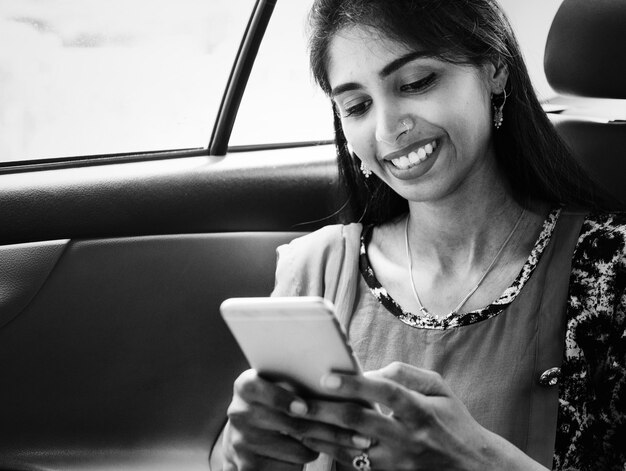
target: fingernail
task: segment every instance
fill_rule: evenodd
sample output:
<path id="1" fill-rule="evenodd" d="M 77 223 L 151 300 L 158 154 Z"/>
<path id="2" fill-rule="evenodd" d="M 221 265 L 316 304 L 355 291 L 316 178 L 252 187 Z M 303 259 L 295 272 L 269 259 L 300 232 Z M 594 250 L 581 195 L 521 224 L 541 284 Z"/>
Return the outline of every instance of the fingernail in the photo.
<path id="1" fill-rule="evenodd" d="M 290 403 L 289 408 L 290 412 L 294 415 L 300 416 L 304 416 L 308 412 L 308 408 L 307 406 L 303 401 L 299 400 L 295 400 Z"/>
<path id="2" fill-rule="evenodd" d="M 323 376 L 321 380 L 321 385 L 325 388 L 335 390 L 340 388 L 342 382 L 341 379 L 338 375 L 332 374 L 328 374 L 324 376 Z"/>
<path id="3" fill-rule="evenodd" d="M 355 446 L 360 449 L 366 449 L 370 447 L 371 445 L 371 439 L 369 438 L 358 435 L 353 435 L 352 437 L 352 441 Z"/>

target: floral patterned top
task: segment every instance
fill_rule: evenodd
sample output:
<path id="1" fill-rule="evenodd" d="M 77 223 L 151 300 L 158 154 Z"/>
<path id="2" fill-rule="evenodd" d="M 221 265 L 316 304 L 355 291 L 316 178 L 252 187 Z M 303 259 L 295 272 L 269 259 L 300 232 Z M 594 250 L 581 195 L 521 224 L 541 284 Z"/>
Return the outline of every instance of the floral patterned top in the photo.
<path id="1" fill-rule="evenodd" d="M 554 470 L 626 470 L 626 214 L 589 214 L 583 223 L 573 256 L 566 313 L 567 321 L 566 349 L 562 367 L 556 442 L 553 466 Z M 515 298 L 532 274 L 552 234 L 561 210 L 556 208 L 546 218 L 541 232 L 530 255 L 513 284 L 493 303 L 482 309 L 465 313 L 454 313 L 438 319 L 420 316 L 404 311 L 379 283 L 370 267 L 366 249 L 371 227 L 364 228 L 361 235 L 359 261 L 359 268 L 369 288 L 378 301 L 400 320 L 409 326 L 430 329 L 450 329 L 486 320 L 502 312 Z"/>
<path id="2" fill-rule="evenodd" d="M 626 470 L 626 214 L 590 215 L 584 222 L 574 254 L 567 307 L 567 326 L 566 349 L 562 371 L 564 381 L 561 389 L 554 469 L 565 470 L 575 469 L 586 470 Z"/>

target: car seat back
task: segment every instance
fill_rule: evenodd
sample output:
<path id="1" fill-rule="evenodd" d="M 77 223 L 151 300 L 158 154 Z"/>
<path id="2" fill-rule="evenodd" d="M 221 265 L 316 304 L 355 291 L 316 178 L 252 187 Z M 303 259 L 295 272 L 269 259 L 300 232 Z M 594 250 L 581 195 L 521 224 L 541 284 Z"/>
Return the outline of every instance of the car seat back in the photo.
<path id="1" fill-rule="evenodd" d="M 626 202 L 626 103 L 607 101 L 603 99 L 626 99 L 626 55 L 623 51 L 623 46 L 626 42 L 626 3 L 621 0 L 564 0 L 552 23 L 547 40 L 544 59 L 544 67 L 548 81 L 555 91 L 563 94 L 602 100 L 588 100 L 582 109 L 567 108 L 549 116 L 557 129 L 581 164 L 598 184 L 622 202 Z M 607 116 L 605 111 L 594 117 L 592 109 L 599 106 L 616 110 L 616 114 Z"/>

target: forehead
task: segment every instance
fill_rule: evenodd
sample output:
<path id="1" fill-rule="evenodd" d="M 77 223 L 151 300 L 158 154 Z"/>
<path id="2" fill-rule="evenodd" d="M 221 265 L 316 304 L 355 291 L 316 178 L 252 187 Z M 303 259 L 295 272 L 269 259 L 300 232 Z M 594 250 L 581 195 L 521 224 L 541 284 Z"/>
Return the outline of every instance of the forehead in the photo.
<path id="1" fill-rule="evenodd" d="M 376 29 L 359 26 L 344 28 L 335 33 L 329 44 L 328 78 L 331 85 L 341 82 L 354 79 L 358 76 L 370 74 L 378 74 L 384 67 L 397 58 L 419 49 L 420 48 L 410 48 L 405 44 L 391 39 L 385 36 Z"/>

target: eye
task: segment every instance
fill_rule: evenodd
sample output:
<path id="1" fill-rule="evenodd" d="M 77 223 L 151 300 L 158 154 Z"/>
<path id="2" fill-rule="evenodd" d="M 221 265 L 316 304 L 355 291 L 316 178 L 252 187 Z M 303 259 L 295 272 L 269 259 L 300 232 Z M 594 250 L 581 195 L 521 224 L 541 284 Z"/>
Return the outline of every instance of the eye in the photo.
<path id="1" fill-rule="evenodd" d="M 369 108 L 371 104 L 371 99 L 367 99 L 353 104 L 348 104 L 344 106 L 344 112 L 342 117 L 345 118 L 352 116 L 360 116 L 366 112 Z"/>
<path id="2" fill-rule="evenodd" d="M 425 90 L 436 81 L 436 77 L 435 73 L 431 73 L 422 79 L 400 86 L 400 91 L 412 93 L 413 92 L 420 92 Z"/>

